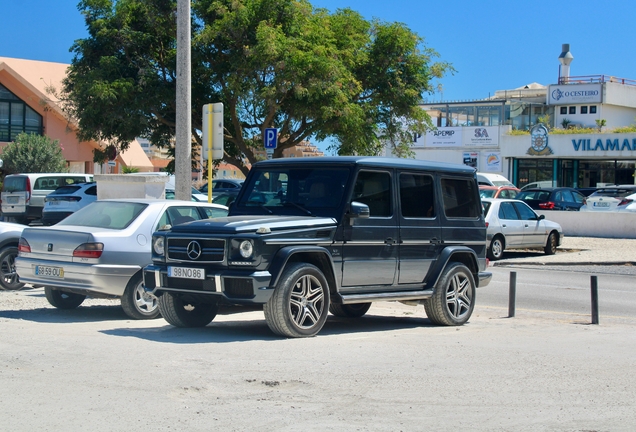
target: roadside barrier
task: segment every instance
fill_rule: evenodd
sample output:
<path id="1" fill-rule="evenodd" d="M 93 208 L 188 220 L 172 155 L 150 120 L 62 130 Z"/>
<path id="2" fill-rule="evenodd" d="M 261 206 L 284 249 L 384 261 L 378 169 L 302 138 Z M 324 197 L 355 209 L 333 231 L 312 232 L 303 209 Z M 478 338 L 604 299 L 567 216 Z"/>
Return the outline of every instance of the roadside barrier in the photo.
<path id="1" fill-rule="evenodd" d="M 591 324 L 599 324 L 598 297 L 598 279 L 596 275 L 592 275 L 590 280 L 591 286 Z M 510 272 L 509 287 L 509 298 L 508 317 L 510 318 L 515 317 L 516 299 L 516 284 L 517 276 L 516 272 L 512 271 Z"/>

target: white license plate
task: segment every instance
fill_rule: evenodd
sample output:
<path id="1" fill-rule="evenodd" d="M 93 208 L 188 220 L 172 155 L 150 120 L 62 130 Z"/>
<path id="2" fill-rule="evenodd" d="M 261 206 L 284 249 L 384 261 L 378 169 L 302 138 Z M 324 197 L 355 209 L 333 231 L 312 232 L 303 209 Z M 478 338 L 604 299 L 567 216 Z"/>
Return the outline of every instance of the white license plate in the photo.
<path id="1" fill-rule="evenodd" d="M 57 278 L 64 278 L 64 269 L 59 267 L 37 265 L 35 268 L 35 273 L 37 276 Z"/>
<path id="2" fill-rule="evenodd" d="M 176 267 L 168 266 L 168 277 L 182 278 L 189 279 L 201 279 L 201 280 L 205 279 L 205 270 L 200 268 L 192 268 Z"/>
<path id="3" fill-rule="evenodd" d="M 53 206 L 57 206 L 61 203 L 58 201 L 50 201 L 49 204 Z"/>
<path id="4" fill-rule="evenodd" d="M 11 197 L 7 197 L 7 203 L 10 204 L 17 204 L 19 199 L 19 197 L 15 197 L 9 196 Z"/>
<path id="5" fill-rule="evenodd" d="M 609 207 L 610 205 L 610 203 L 608 202 L 598 202 L 593 204 L 595 205 L 593 206 L 598 207 Z"/>

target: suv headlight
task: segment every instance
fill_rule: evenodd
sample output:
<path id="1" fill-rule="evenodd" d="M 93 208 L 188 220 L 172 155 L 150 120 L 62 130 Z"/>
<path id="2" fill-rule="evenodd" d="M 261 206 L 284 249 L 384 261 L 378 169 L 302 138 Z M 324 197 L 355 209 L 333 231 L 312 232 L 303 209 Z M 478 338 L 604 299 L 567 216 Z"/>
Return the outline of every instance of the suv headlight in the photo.
<path id="1" fill-rule="evenodd" d="M 164 237 L 156 237 L 154 238 L 153 239 L 153 249 L 156 255 L 164 256 L 165 252 L 164 246 L 165 244 Z"/>
<path id="2" fill-rule="evenodd" d="M 240 243 L 239 249 L 240 253 L 243 258 L 248 259 L 252 257 L 253 253 L 253 246 L 252 242 L 248 240 L 245 240 Z"/>

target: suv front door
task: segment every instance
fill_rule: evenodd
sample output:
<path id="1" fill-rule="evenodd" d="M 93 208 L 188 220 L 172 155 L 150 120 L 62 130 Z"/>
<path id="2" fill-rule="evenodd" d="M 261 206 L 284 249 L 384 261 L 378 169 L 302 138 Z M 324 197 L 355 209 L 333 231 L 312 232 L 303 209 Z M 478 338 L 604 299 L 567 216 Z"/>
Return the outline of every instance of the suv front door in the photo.
<path id="1" fill-rule="evenodd" d="M 368 287 L 377 286 L 381 289 L 386 289 L 386 285 L 394 284 L 397 269 L 398 247 L 398 229 L 397 216 L 394 210 L 392 187 L 392 177 L 389 171 L 369 171 L 363 170 L 358 173 L 350 201 L 355 201 L 368 205 L 370 212 L 369 218 L 361 218 L 353 219 L 353 225 L 345 229 L 347 233 L 343 247 L 343 256 L 342 291 L 354 290 L 358 287 Z"/>

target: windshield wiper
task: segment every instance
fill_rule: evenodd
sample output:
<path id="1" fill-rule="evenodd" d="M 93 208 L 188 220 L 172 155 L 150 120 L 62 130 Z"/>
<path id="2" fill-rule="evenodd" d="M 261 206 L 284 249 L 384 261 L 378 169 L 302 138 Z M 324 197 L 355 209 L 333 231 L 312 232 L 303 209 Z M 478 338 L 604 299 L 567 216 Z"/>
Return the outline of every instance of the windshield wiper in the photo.
<path id="1" fill-rule="evenodd" d="M 274 213 L 263 204 L 259 204 L 259 207 L 265 211 L 270 214 L 272 214 Z"/>
<path id="2" fill-rule="evenodd" d="M 287 201 L 282 204 L 287 207 L 290 206 L 292 206 L 302 211 L 306 214 L 310 216 L 313 216 L 312 212 L 307 209 L 301 205 L 297 203 L 289 201 Z"/>

